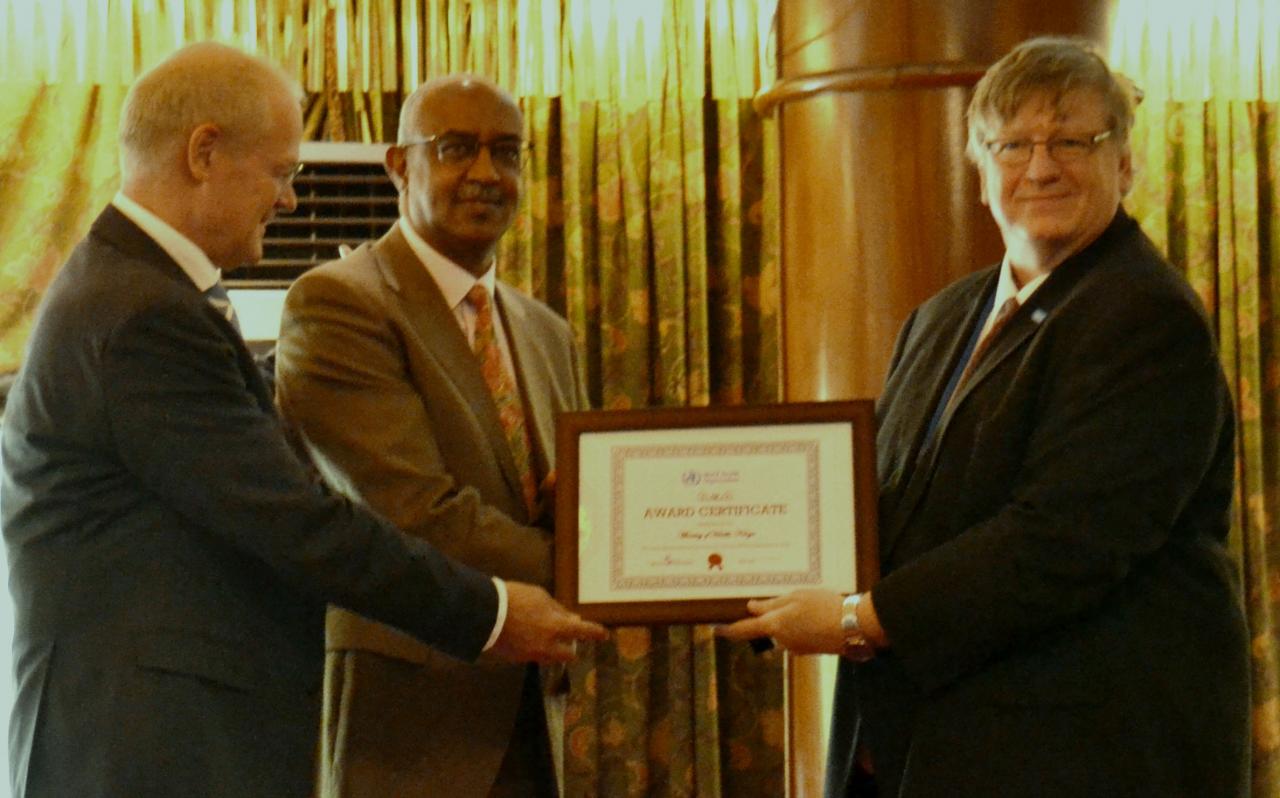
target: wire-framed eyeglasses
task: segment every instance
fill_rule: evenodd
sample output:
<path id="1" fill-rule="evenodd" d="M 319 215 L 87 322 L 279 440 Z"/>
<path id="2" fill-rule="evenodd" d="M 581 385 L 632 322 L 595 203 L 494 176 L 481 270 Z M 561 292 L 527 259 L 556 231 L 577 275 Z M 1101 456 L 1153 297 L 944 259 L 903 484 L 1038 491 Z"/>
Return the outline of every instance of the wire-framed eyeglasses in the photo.
<path id="1" fill-rule="evenodd" d="M 526 153 L 531 149 L 531 144 L 515 136 L 506 136 L 483 141 L 476 135 L 456 132 L 449 132 L 401 143 L 397 146 L 404 147 L 420 145 L 430 145 L 438 162 L 450 166 L 468 166 L 474 162 L 482 148 L 488 150 L 492 161 L 498 168 L 518 172 Z"/>
<path id="2" fill-rule="evenodd" d="M 1030 162 L 1036 146 L 1044 146 L 1049 157 L 1059 163 L 1068 163 L 1080 160 L 1095 151 L 1099 145 L 1113 135 L 1114 129 L 1108 129 L 1091 136 L 1073 137 L 1057 137 L 1044 140 L 1020 139 L 1002 140 L 998 139 L 985 142 L 984 146 L 998 163 L 1008 166 L 1022 166 Z"/>
<path id="3" fill-rule="evenodd" d="M 286 170 L 280 172 L 273 177 L 281 191 L 291 186 L 307 165 L 303 162 L 296 162 L 288 166 Z"/>

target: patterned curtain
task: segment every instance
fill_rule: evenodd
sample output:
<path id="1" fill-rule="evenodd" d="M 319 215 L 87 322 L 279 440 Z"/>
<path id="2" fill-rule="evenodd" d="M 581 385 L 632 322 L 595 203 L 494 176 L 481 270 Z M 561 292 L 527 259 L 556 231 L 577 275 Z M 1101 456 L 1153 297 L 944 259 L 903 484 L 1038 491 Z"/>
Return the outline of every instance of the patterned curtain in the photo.
<path id="1" fill-rule="evenodd" d="M 0 374 L 16 371 L 40 296 L 76 241 L 85 233 L 90 222 L 117 189 L 119 172 L 116 159 L 115 136 L 123 93 L 119 86 L 17 83 L 0 80 L 0 129 L 6 132 L 0 140 Z"/>
<path id="2" fill-rule="evenodd" d="M 768 47 L 774 0 L 74 0 L 55 3 L 0 0 L 0 75 L 13 84 L 0 94 L 0 129 L 14 131 L 0 147 L 0 370 L 17 368 L 35 305 L 55 270 L 118 186 L 114 133 L 124 89 L 137 73 L 188 40 L 219 39 L 274 58 L 299 75 L 308 91 L 307 136 L 319 140 L 392 141 L 401 99 L 425 78 L 462 70 L 487 74 L 514 93 L 526 113 L 526 134 L 534 146 L 518 220 L 500 248 L 499 268 L 505 279 L 544 299 L 569 319 L 587 355 L 592 399 L 602 408 L 766 402 L 779 398 L 778 149 L 775 125 L 754 115 L 748 99 L 773 77 Z M 618 628 L 611 641 L 592 649 L 573 666 L 566 729 L 566 782 L 570 796 L 779 796 L 785 792 L 782 658 L 717 641 L 706 627 Z"/>
<path id="3" fill-rule="evenodd" d="M 1252 632 L 1254 796 L 1280 795 L 1280 531 L 1274 525 L 1280 511 L 1280 279 L 1280 1 L 1264 0 L 1187 4 L 1125 0 L 1120 3 L 1113 40 L 1114 62 L 1145 91 L 1132 140 L 1139 177 L 1126 205 L 1200 293 L 1216 323 L 1223 364 L 1233 388 L 1237 418 L 1237 484 L 1231 544 L 1241 568 L 1247 614 Z"/>

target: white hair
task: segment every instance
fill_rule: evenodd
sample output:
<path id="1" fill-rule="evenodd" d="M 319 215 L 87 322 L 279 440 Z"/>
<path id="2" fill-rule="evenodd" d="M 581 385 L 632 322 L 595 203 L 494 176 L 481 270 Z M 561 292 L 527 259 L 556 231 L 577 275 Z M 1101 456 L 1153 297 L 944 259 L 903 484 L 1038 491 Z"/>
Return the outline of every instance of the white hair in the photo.
<path id="1" fill-rule="evenodd" d="M 184 147 L 192 131 L 201 124 L 214 123 L 230 138 L 254 140 L 266 133 L 271 118 L 269 110 L 272 100 L 286 93 L 301 102 L 303 95 L 298 82 L 278 66 L 265 59 L 222 44 L 204 42 L 187 46 L 175 52 L 140 77 L 129 90 L 122 112 L 119 133 L 121 167 L 125 175 L 144 172 L 167 161 L 175 149 Z"/>

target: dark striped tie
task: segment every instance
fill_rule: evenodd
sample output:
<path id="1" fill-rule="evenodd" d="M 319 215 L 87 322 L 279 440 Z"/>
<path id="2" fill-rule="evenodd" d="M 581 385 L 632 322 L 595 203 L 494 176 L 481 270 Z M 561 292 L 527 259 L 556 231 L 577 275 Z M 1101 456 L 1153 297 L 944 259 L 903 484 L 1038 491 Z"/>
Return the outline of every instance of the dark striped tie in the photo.
<path id="1" fill-rule="evenodd" d="M 241 331 L 234 307 L 224 286 L 220 280 L 203 292 L 210 304 L 234 326 L 237 332 Z"/>

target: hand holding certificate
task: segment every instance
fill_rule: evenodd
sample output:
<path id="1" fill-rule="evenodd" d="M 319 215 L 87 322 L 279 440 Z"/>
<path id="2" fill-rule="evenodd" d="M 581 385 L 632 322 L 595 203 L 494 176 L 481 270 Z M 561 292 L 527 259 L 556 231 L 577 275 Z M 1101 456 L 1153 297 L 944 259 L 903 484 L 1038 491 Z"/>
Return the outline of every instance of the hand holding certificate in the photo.
<path id="1" fill-rule="evenodd" d="M 609 623 L 694 623 L 743 618 L 747 600 L 810 587 L 849 593 L 873 576 L 876 569 L 873 422 L 870 401 L 725 408 L 666 409 L 563 414 L 558 420 L 557 450 L 561 482 L 557 495 L 557 598 L 585 617 Z"/>
<path id="2" fill-rule="evenodd" d="M 844 644 L 844 635 L 841 626 L 842 594 L 827 590 L 804 589 L 773 598 L 748 601 L 748 610 L 755 616 L 717 629 L 717 634 L 730 639 L 747 640 L 768 638 L 787 650 L 797 654 L 840 653 Z"/>

